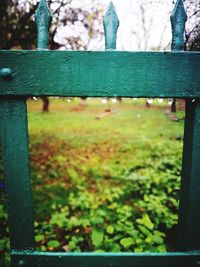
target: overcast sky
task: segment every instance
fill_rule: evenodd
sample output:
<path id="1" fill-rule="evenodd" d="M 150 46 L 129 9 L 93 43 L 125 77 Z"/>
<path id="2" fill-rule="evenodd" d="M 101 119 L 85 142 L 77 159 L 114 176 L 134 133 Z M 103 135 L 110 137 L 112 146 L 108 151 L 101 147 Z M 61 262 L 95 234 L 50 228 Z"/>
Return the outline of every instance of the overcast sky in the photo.
<path id="1" fill-rule="evenodd" d="M 119 49 L 123 48 L 127 50 L 138 49 L 140 50 L 147 49 L 151 50 L 160 46 L 164 48 L 170 42 L 171 36 L 170 13 L 173 8 L 172 1 L 168 0 L 169 1 L 154 1 L 153 5 L 150 0 L 113 0 L 114 3 L 121 22 L 121 26 L 118 33 L 118 47 Z M 149 33 L 149 36 L 147 36 L 147 47 L 145 47 L 144 40 L 144 35 L 141 14 L 141 3 L 143 3 L 144 9 L 144 16 L 146 21 L 146 25 L 145 25 L 147 33 Z M 142 46 L 139 48 L 138 40 Z M 138 33 L 134 35 L 133 32 Z"/>

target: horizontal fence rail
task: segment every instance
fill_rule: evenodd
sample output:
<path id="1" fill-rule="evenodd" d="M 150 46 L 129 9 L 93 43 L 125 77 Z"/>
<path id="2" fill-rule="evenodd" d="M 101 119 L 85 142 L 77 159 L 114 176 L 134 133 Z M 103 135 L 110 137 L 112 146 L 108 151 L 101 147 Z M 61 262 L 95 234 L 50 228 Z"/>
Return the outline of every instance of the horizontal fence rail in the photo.
<path id="1" fill-rule="evenodd" d="M 0 54 L 0 67 L 8 69 L 7 74 L 0 72 L 1 77 L 0 82 L 0 95 L 29 96 L 38 96 L 42 95 L 51 96 L 83 96 L 98 97 L 102 96 L 145 97 L 162 97 L 193 98 L 200 97 L 200 52 L 194 52 L 127 52 L 113 51 L 91 52 L 69 51 L 2 51 Z"/>
<path id="2" fill-rule="evenodd" d="M 36 252 L 30 253 L 16 252 L 12 253 L 13 258 L 13 262 L 16 266 L 39 267 L 54 267 L 58 266 L 61 267 L 90 267 L 94 266 L 99 267 L 124 267 L 122 266 L 131 267 L 170 267 L 194 267 L 199 266 L 200 260 L 200 255 L 198 252 L 184 253 L 151 253 L 86 253 L 62 253 Z"/>

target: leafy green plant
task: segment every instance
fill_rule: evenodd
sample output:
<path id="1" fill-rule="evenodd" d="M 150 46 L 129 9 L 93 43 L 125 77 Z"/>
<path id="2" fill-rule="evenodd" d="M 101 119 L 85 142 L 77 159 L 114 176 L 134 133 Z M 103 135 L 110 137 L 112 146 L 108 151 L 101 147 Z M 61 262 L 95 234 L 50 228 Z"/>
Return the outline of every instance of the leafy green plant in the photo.
<path id="1" fill-rule="evenodd" d="M 129 252 L 163 252 L 173 250 L 175 241 L 178 209 L 178 200 L 180 185 L 180 177 L 183 122 L 173 123 L 164 116 L 162 110 L 154 109 L 146 110 L 132 104 L 131 100 L 124 101 L 117 108 L 121 111 L 101 121 L 94 120 L 97 114 L 102 111 L 102 106 L 95 100 L 86 106 L 83 112 L 78 114 L 72 110 L 77 104 L 77 100 L 68 107 L 64 101 L 51 100 L 52 112 L 41 116 L 39 102 L 29 103 L 32 109 L 29 115 L 31 174 L 35 220 L 35 236 L 37 249 L 43 251 L 64 251 Z M 0 204 L 0 253 L 5 254 L 4 261 L 6 267 L 9 263 L 9 245 L 6 213 L 4 204 Z M 137 117 L 138 111 L 141 116 Z"/>

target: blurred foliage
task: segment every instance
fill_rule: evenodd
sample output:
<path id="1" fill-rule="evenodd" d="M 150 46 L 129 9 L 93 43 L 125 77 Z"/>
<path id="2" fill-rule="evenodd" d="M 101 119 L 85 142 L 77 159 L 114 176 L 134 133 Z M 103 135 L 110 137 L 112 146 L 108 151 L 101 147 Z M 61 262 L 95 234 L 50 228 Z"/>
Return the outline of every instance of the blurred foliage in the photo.
<path id="1" fill-rule="evenodd" d="M 181 151 L 174 153 L 170 152 L 175 148 L 167 142 L 162 143 L 158 142 L 147 146 L 151 153 L 139 152 L 133 163 L 126 169 L 114 159 L 103 164 L 99 157 L 93 154 L 90 159 L 82 166 L 75 160 L 70 164 L 70 159 L 64 161 L 59 157 L 48 165 L 43 174 L 44 165 L 34 166 L 40 169 L 40 172 L 34 172 L 35 177 L 33 180 L 35 188 L 39 187 L 34 194 L 35 208 L 37 216 L 36 231 L 37 245 L 43 250 L 53 250 L 76 251 L 129 251 L 142 252 L 146 251 L 159 252 L 163 252 L 173 249 L 175 236 L 171 241 L 173 245 L 167 244 L 167 235 L 168 231 L 173 230 L 177 223 L 178 195 L 180 184 L 180 179 Z M 134 154 L 134 149 L 131 144 L 125 150 L 122 145 L 118 152 L 122 157 L 127 153 Z M 57 177 L 63 177 L 64 181 L 56 185 L 54 179 L 61 179 Z M 51 179 L 54 184 L 44 183 L 43 179 Z M 48 242 L 57 240 L 56 246 L 50 246 Z M 60 145 L 65 148 L 65 142 Z M 46 173 L 50 166 L 52 170 Z M 41 146 L 37 146 L 37 153 L 39 148 Z M 69 166 L 73 163 L 73 167 Z M 42 208 L 40 203 L 43 203 Z"/>
<path id="2" fill-rule="evenodd" d="M 96 0 L 92 6 L 88 7 L 87 5 L 82 8 L 77 8 L 71 5 L 71 0 L 52 0 L 48 1 L 53 17 L 52 23 L 50 28 L 49 47 L 51 49 L 56 49 L 63 47 L 74 50 L 84 50 L 88 48 L 90 42 L 93 38 L 97 39 L 102 37 L 103 29 L 99 18 L 102 14 L 103 10 L 100 2 Z M 0 25 L 0 49 L 35 49 L 36 46 L 37 32 L 34 16 L 38 4 L 36 0 L 30 0 L 26 1 L 22 0 L 18 0 L 14 1 L 10 0 L 2 0 L 0 7 L 0 14 L 1 18 Z M 59 30 L 66 33 L 60 38 L 55 38 Z M 67 26 L 72 29 L 67 32 L 65 28 Z M 76 27 L 76 31 L 72 31 L 73 27 Z M 77 29 L 81 29 L 78 33 Z"/>
<path id="3" fill-rule="evenodd" d="M 95 120 L 96 116 L 103 111 L 102 104 L 98 104 L 98 100 L 88 100 L 80 106 L 78 100 L 69 103 L 64 100 L 51 100 L 53 111 L 49 114 L 41 114 L 40 109 L 41 101 L 28 101 L 29 111 L 30 152 L 35 220 L 35 233 L 37 249 L 43 251 L 72 251 L 142 252 L 146 251 L 155 252 L 173 251 L 176 243 L 176 234 L 182 146 L 183 121 L 175 122 L 170 121 L 164 114 L 162 105 L 149 109 L 145 108 L 145 101 L 142 105 L 133 100 L 124 100 L 120 103 L 115 104 L 109 103 L 104 107 L 116 110 L 113 114 L 101 120 Z M 5 266 L 8 266 L 9 256 L 9 247 L 7 221 L 5 210 L 5 206 L 1 204 L 0 209 L 1 234 L 0 251 L 4 253 Z M 0 196 L 4 196 L 2 189 Z"/>

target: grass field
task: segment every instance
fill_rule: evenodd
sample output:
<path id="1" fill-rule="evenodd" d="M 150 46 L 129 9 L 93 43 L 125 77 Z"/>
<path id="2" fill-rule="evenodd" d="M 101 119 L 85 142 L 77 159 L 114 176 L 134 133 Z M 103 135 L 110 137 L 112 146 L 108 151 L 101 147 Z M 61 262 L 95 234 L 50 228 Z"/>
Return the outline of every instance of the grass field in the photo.
<path id="1" fill-rule="evenodd" d="M 34 206 L 36 239 L 38 249 L 45 251 L 129 251 L 141 252 L 146 251 L 160 252 L 173 250 L 175 245 L 181 161 L 182 153 L 183 121 L 173 122 L 165 115 L 164 110 L 168 107 L 163 104 L 157 104 L 149 108 L 145 108 L 144 101 L 124 100 L 120 103 L 112 103 L 102 104 L 99 99 L 88 99 L 85 105 L 80 105 L 78 98 L 70 103 L 63 99 L 50 99 L 50 113 L 41 113 L 41 101 L 28 100 L 28 113 L 30 146 L 31 174 Z M 107 109 L 111 109 L 113 113 L 101 119 L 95 119 Z M 5 229 L 3 238 L 6 240 L 7 231 Z M 184 113 L 180 112 L 177 116 L 182 117 Z"/>

